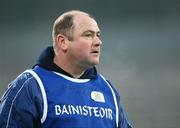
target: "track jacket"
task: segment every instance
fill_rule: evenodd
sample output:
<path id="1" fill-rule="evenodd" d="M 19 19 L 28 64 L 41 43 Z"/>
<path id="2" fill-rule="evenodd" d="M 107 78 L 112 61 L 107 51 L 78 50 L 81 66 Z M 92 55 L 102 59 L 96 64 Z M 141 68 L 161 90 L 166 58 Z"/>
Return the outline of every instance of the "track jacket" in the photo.
<path id="1" fill-rule="evenodd" d="M 97 72 L 95 67 L 89 69 L 78 79 L 73 78 L 72 76 L 53 63 L 54 52 L 52 47 L 49 47 L 43 51 L 38 60 L 36 65 L 31 69 L 25 71 L 21 74 L 14 80 L 10 83 L 7 89 L 3 95 L 0 102 L 0 128 L 118 128 L 132 128 L 127 119 L 120 103 L 120 98 L 118 93 L 113 87 L 102 75 Z"/>

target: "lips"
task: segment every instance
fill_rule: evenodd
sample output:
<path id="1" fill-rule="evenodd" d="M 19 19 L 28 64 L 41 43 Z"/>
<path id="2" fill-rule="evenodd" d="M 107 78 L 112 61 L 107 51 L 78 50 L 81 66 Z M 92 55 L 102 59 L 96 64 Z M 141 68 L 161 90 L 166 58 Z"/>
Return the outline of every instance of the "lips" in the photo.
<path id="1" fill-rule="evenodd" d="M 99 53 L 99 51 L 93 51 L 90 53 Z"/>
<path id="2" fill-rule="evenodd" d="M 92 53 L 99 53 L 99 50 L 94 50 L 92 51 L 90 52 Z"/>

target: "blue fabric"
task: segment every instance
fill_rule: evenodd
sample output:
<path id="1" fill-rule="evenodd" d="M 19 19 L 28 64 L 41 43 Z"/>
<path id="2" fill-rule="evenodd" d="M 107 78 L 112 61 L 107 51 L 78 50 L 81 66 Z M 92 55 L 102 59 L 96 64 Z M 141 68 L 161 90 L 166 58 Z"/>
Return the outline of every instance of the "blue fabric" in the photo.
<path id="1" fill-rule="evenodd" d="M 57 128 L 75 127 L 82 128 L 115 128 L 115 108 L 111 91 L 109 89 L 105 81 L 101 79 L 98 74 L 98 78 L 85 83 L 75 83 L 67 80 L 53 73 L 41 68 L 36 69 L 36 71 L 42 80 L 45 88 L 48 100 L 48 115 L 46 120 L 42 125 L 40 121 L 43 113 L 43 102 L 41 92 L 38 84 L 35 78 L 31 74 L 27 73 L 22 74 L 10 84 L 7 90 L 1 100 L 0 107 L 0 128 L 49 128 L 49 127 L 53 128 L 53 124 Z M 120 98 L 115 90 L 118 101 L 120 114 L 119 115 L 119 128 L 131 128 L 120 104 Z M 105 99 L 105 103 L 93 101 L 90 95 L 92 91 L 102 92 Z M 73 113 L 73 108 L 79 111 L 79 115 L 77 111 Z M 106 114 L 112 110 L 112 119 L 110 114 Z M 56 109 L 54 108 L 56 104 Z M 52 118 L 56 118 L 55 120 Z"/>
<path id="2" fill-rule="evenodd" d="M 55 128 L 78 127 L 86 128 L 84 127 L 93 128 L 106 128 L 113 127 L 115 128 L 115 107 L 113 98 L 112 93 L 106 82 L 99 76 L 95 80 L 91 80 L 87 82 L 79 83 L 70 81 L 56 74 L 43 69 L 38 67 L 39 68 L 35 68 L 35 70 L 38 74 L 43 82 L 48 100 L 48 115 L 46 120 L 44 124 L 43 123 L 43 128 L 47 128 L 51 126 L 51 128 Z M 102 93 L 105 99 L 105 103 L 103 102 L 98 102 L 93 100 L 91 96 L 92 91 L 98 92 Z"/>
<path id="3" fill-rule="evenodd" d="M 40 126 L 40 122 L 39 122 L 41 114 L 40 114 L 42 110 L 42 99 L 39 88 L 36 81 L 30 74 L 24 73 L 17 78 L 11 83 L 10 83 L 9 87 L 2 98 L 1 97 L 0 108 L 0 128 L 32 128 Z"/>

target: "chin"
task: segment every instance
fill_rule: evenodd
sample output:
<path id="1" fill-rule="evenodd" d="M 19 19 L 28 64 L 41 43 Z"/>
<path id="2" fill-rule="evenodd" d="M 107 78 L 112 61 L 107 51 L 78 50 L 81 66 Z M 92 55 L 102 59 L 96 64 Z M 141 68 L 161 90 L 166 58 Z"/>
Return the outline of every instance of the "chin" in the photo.
<path id="1" fill-rule="evenodd" d="M 84 66 L 86 66 L 86 68 L 94 66 L 99 64 L 99 58 L 92 58 L 94 59 L 90 59 L 84 62 Z"/>
<path id="2" fill-rule="evenodd" d="M 99 60 L 96 60 L 91 63 L 94 65 L 95 65 L 99 64 Z"/>

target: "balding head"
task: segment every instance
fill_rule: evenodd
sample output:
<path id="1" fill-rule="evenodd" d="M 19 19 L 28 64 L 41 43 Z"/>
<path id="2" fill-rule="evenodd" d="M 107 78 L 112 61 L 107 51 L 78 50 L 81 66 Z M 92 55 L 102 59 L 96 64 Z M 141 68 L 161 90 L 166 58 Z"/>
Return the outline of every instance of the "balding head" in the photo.
<path id="1" fill-rule="evenodd" d="M 54 23 L 52 33 L 53 43 L 54 47 L 56 43 L 56 38 L 58 34 L 61 34 L 65 36 L 70 40 L 73 40 L 73 30 L 75 26 L 74 23 L 74 16 L 79 15 L 86 15 L 92 18 L 94 17 L 90 16 L 91 15 L 87 13 L 82 11 L 76 10 L 71 10 L 73 11 L 69 11 L 64 13 L 57 18 Z"/>

